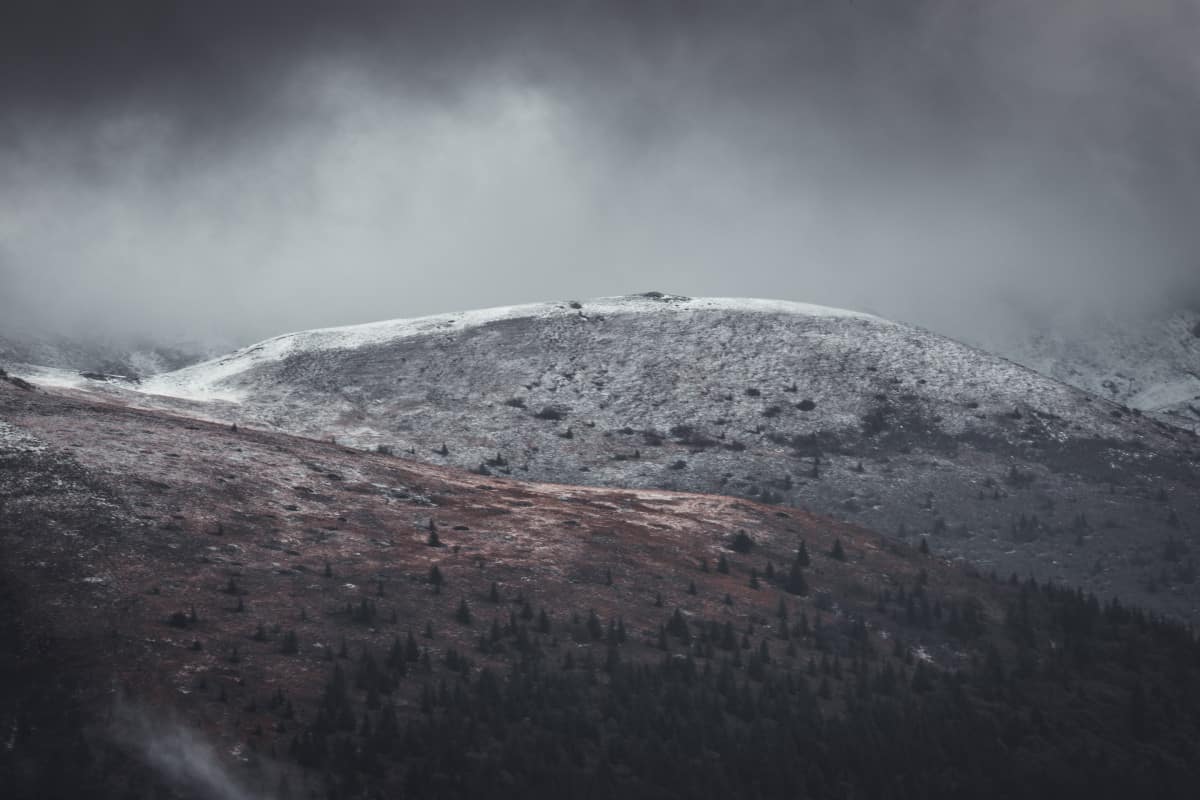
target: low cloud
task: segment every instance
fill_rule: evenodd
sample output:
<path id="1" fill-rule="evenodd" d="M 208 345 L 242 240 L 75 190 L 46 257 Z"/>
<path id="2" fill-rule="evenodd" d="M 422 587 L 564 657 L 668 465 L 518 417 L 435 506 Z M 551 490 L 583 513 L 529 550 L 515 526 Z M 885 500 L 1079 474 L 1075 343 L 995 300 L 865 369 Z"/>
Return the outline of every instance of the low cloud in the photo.
<path id="1" fill-rule="evenodd" d="M 31 12 L 16 29 L 44 46 L 8 48 L 0 136 L 0 328 L 39 326 L 59 332 L 246 341 L 287 330 L 481 306 L 658 289 L 692 295 L 758 295 L 864 308 L 970 339 L 982 329 L 1021 330 L 1032 319 L 1080 320 L 1200 303 L 1200 109 L 1199 4 L 1190 0 L 983 3 L 926 0 L 920 3 L 709 4 L 515 4 L 499 12 L 404 3 L 258 5 L 247 16 L 224 5 L 126 4 L 104 18 L 81 12 L 78 31 Z"/>

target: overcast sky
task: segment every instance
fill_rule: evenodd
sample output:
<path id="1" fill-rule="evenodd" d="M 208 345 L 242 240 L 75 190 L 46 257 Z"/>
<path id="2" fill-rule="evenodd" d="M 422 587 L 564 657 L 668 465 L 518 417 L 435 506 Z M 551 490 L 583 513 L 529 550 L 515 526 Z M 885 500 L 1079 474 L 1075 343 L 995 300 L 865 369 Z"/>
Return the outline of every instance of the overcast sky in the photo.
<path id="1" fill-rule="evenodd" d="M 239 342 L 296 329 L 493 305 L 658 290 L 682 294 L 765 296 L 867 309 L 967 338 L 992 329 L 1021 329 L 1028 315 L 1062 307 L 1063 318 L 1200 299 L 1200 0 L 792 0 L 788 2 L 416 2 L 9 0 L 0 13 L 0 314 L 5 324 Z"/>

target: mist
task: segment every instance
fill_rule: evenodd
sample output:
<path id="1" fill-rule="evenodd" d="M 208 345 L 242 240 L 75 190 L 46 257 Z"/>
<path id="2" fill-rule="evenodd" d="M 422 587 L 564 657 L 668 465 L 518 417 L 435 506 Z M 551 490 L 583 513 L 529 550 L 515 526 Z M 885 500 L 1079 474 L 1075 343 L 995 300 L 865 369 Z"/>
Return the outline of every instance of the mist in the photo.
<path id="1" fill-rule="evenodd" d="M 0 41 L 0 329 L 245 343 L 284 331 L 477 307 L 656 290 L 691 295 L 765 296 L 863 309 L 971 340 L 1024 328 L 1033 320 L 1066 324 L 1200 303 L 1200 55 L 1200 1 L 990 2 L 510 4 L 483 12 L 469 4 L 373 3 L 206 4 L 116 3 L 108 13 L 30 3 Z"/>
<path id="2" fill-rule="evenodd" d="M 269 795 L 249 789 L 243 780 L 233 774 L 229 764 L 233 759 L 223 758 L 201 732 L 176 719 L 121 699 L 114 706 L 110 734 L 114 742 L 127 750 L 153 771 L 166 785 L 186 792 L 187 796 L 201 797 L 210 800 L 269 800 Z"/>

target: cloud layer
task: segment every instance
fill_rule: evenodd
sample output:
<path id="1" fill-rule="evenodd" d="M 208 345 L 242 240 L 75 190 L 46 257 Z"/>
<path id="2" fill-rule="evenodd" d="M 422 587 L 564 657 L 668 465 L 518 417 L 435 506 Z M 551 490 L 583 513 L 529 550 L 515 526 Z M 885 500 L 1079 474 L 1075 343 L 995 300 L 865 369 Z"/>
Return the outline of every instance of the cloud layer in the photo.
<path id="1" fill-rule="evenodd" d="M 1200 300 L 1200 56 L 1200 4 L 1194 0 L 1064 0 L 758 3 L 166 3 L 18 3 L 0 38 L 0 318 L 57 330 L 245 340 L 292 329 L 489 305 L 657 289 L 695 295 L 760 295 L 865 308 L 965 337 L 1024 325 L 1027 315 L 1081 316 Z"/>

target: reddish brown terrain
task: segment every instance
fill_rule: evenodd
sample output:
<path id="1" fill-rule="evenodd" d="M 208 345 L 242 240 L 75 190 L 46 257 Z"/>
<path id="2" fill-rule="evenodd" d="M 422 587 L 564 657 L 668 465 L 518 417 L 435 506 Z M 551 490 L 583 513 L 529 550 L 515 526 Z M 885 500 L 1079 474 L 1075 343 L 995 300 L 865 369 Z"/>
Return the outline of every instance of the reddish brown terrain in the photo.
<path id="1" fill-rule="evenodd" d="M 905 684 L 922 663 L 950 672 L 978 663 L 977 650 L 930 620 L 972 606 L 983 620 L 1001 621 L 1013 587 L 852 526 L 798 512 L 717 496 L 526 483 L 438 467 L 317 441 L 62 396 L 0 381 L 0 500 L 6 685 L 23 687 L 7 698 L 0 734 L 18 741 L 29 718 L 57 737 L 8 766 L 33 784 L 43 762 L 84 747 L 106 791 L 165 791 L 228 797 L 314 792 L 324 787 L 318 771 L 297 766 L 296 737 L 315 721 L 335 665 L 352 673 L 369 657 L 383 663 L 396 642 L 416 641 L 420 657 L 386 685 L 389 706 L 403 719 L 421 715 L 429 688 L 511 663 L 514 653 L 534 649 L 550 663 L 594 669 L 619 647 L 620 659 L 658 663 L 664 644 L 681 658 L 705 654 L 661 633 L 677 608 L 695 631 L 729 622 L 740 641 L 735 663 L 760 652 L 798 674 L 808 666 L 818 703 L 831 715 L 843 709 L 841 659 L 858 664 L 866 654 L 890 670 L 890 652 Z M 157 749 L 181 730 L 216 750 L 199 774 L 194 754 L 181 758 Z M 802 541 L 811 556 L 805 595 L 785 591 L 789 568 Z M 353 694 L 353 707 L 367 717 L 381 705 L 373 689 Z M 912 597 L 919 586 L 924 624 L 914 625 Z"/>
<path id="2" fill-rule="evenodd" d="M 724 497 L 524 483 L 381 456 L 318 441 L 66 398 L 0 384 L 0 415 L 45 447 L 23 453 L 29 477 L 38 472 L 36 492 L 8 490 L 3 511 L 7 570 L 35 601 L 32 619 L 66 651 L 89 660 L 97 685 L 155 707 L 173 707 L 237 749 L 246 740 L 262 753 L 285 746 L 291 733 L 273 731 L 274 715 L 265 706 L 257 713 L 244 710 L 248 701 L 284 689 L 298 709 L 310 707 L 328 676 L 327 654 L 345 643 L 352 654 L 369 645 L 385 652 L 396 636 L 433 626 L 434 639 L 421 641 L 435 659 L 452 647 L 468 653 L 494 617 L 506 624 L 520 597 L 548 614 L 561 634 L 558 649 L 581 647 L 570 634 L 569 613 L 594 609 L 605 624 L 621 616 L 632 644 L 655 647 L 659 625 L 676 606 L 692 618 L 730 619 L 738 630 L 774 622 L 781 592 L 749 588 L 751 568 L 764 574 L 768 560 L 783 573 L 802 539 L 814 556 L 808 598 L 787 596 L 794 613 L 816 618 L 815 599 L 821 591 L 871 607 L 881 588 L 914 582 L 918 569 L 938 571 L 941 585 L 959 584 L 958 570 L 905 549 L 882 546 L 878 536 L 849 525 Z M 372 623 L 354 623 L 344 610 L 366 600 L 378 610 Z M 756 547 L 745 557 L 729 550 L 737 530 L 751 531 Z M 179 628 L 167 624 L 171 614 L 195 610 L 198 622 Z M 281 631 L 295 630 L 300 652 L 281 654 Z M 472 608 L 474 626 L 453 619 L 461 598 Z M 845 563 L 824 556 L 839 537 L 849 556 Z M 440 594 L 433 593 L 428 576 L 436 564 L 446 579 Z M 826 618 L 847 618 L 863 608 L 827 608 Z M 502 595 L 498 607 L 487 599 L 493 581 Z M 432 520 L 443 546 L 427 544 Z M 728 575 L 715 571 L 722 554 L 732 566 Z M 259 624 L 267 630 L 267 641 L 253 639 Z M 221 692 L 229 702 L 211 702 Z"/>

